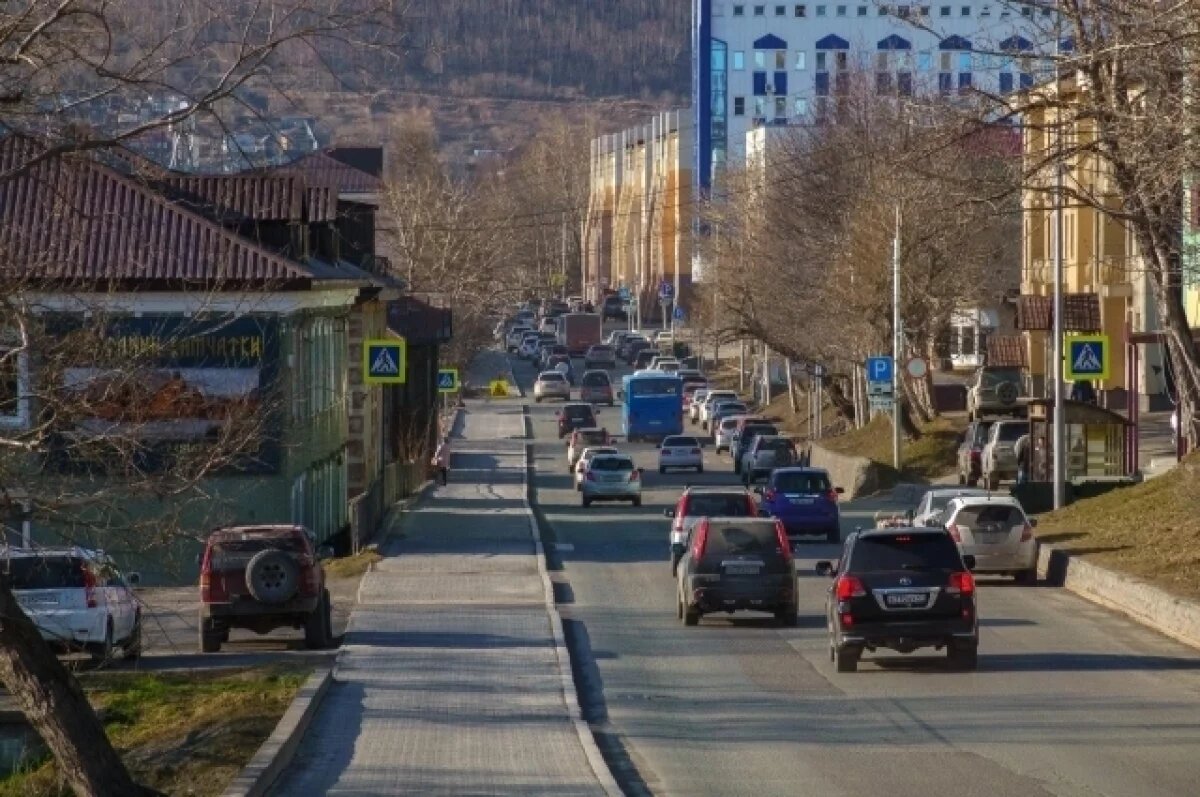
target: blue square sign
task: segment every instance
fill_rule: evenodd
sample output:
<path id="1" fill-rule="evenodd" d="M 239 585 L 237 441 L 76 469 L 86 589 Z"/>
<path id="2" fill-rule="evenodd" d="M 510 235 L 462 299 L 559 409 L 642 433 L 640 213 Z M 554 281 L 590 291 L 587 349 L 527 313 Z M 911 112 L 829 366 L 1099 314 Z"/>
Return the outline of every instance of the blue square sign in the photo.
<path id="1" fill-rule="evenodd" d="M 363 383 L 368 384 L 402 384 L 406 382 L 406 340 L 402 338 L 366 340 L 363 343 Z"/>
<path id="2" fill-rule="evenodd" d="M 1108 335 L 1078 335 L 1066 337 L 1066 353 L 1064 365 L 1064 375 L 1066 379 L 1074 381 L 1089 380 L 1107 380 L 1110 376 L 1110 349 Z"/>
<path id="3" fill-rule="evenodd" d="M 881 382 L 892 383 L 894 379 L 894 375 L 893 358 L 889 356 L 867 357 L 866 365 L 867 378 L 869 382 Z"/>

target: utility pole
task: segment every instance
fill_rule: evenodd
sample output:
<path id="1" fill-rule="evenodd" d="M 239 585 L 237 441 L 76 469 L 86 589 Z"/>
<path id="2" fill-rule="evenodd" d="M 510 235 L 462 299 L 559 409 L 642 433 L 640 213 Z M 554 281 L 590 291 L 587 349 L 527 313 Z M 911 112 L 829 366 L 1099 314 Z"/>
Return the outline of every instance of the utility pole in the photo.
<path id="1" fill-rule="evenodd" d="M 1054 391 L 1053 440 L 1053 508 L 1059 509 L 1065 506 L 1065 467 L 1066 459 L 1063 350 L 1064 344 L 1063 312 L 1064 250 L 1064 235 L 1063 198 L 1065 173 L 1061 103 L 1056 103 L 1056 135 L 1055 139 L 1056 153 L 1054 204 L 1054 233 L 1053 340 L 1053 379 Z M 1062 31 L 1061 15 L 1056 12 L 1055 29 L 1055 54 L 1056 100 L 1060 100 L 1063 88 L 1060 65 Z"/>
<path id="2" fill-rule="evenodd" d="M 567 294 L 566 274 L 567 272 L 566 264 L 567 256 L 567 235 L 566 212 L 561 213 L 561 253 L 560 268 L 561 290 L 560 298 L 565 298 Z"/>
<path id="3" fill-rule="evenodd" d="M 770 403 L 770 350 L 768 345 L 764 341 L 763 349 L 762 403 L 764 407 Z"/>
<path id="4" fill-rule="evenodd" d="M 893 359 L 892 367 L 893 377 L 893 466 L 898 472 L 901 467 L 901 426 L 900 421 L 901 411 L 900 390 L 901 384 L 900 365 L 902 350 L 900 266 L 901 240 L 901 210 L 897 203 L 895 215 L 895 232 L 893 246 Z"/>

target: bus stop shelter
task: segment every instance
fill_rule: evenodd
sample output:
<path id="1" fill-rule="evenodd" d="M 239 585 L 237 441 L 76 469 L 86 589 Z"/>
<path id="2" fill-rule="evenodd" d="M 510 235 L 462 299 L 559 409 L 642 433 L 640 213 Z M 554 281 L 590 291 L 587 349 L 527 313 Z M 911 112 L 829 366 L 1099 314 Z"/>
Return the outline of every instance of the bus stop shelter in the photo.
<path id="1" fill-rule="evenodd" d="M 1071 488 L 1069 492 L 1072 498 L 1104 492 L 1114 486 L 1131 483 L 1134 479 L 1126 449 L 1129 444 L 1128 427 L 1131 423 L 1118 413 L 1092 404 L 1065 400 L 1066 481 Z M 1029 403 L 1030 442 L 1031 446 L 1030 476 L 1033 483 L 1050 484 L 1053 479 L 1053 428 L 1055 407 L 1052 399 L 1037 399 Z"/>

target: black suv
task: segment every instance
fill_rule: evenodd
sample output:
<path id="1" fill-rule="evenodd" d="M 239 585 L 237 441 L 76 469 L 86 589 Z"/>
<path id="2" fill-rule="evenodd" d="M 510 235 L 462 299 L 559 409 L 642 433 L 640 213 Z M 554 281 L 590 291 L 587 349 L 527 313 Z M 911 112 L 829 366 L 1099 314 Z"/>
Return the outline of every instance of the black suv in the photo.
<path id="1" fill-rule="evenodd" d="M 793 626 L 797 623 L 798 603 L 795 561 L 782 524 L 772 519 L 732 518 L 704 518 L 693 530 L 687 544 L 677 543 L 672 546 L 672 553 L 682 557 L 678 566 L 677 615 L 685 625 L 697 625 L 702 614 L 743 610 L 771 612 L 782 625 Z"/>
<path id="2" fill-rule="evenodd" d="M 970 671 L 977 667 L 978 629 L 972 555 L 963 557 L 949 533 L 943 529 L 909 528 L 881 528 L 857 531 L 849 536 L 837 567 L 826 560 L 816 563 L 817 574 L 834 577 L 825 602 L 831 659 L 836 661 L 838 672 L 854 672 L 862 653 L 884 647 L 905 654 L 924 647 L 945 648 L 950 665 Z"/>
<path id="3" fill-rule="evenodd" d="M 610 295 L 605 297 L 602 307 L 603 320 L 613 319 L 626 320 L 627 314 L 624 302 L 619 295 Z"/>
<path id="4" fill-rule="evenodd" d="M 599 426 L 596 420 L 596 413 L 592 405 L 576 402 L 565 404 L 557 414 L 557 426 L 558 436 L 560 440 L 575 430 Z"/>

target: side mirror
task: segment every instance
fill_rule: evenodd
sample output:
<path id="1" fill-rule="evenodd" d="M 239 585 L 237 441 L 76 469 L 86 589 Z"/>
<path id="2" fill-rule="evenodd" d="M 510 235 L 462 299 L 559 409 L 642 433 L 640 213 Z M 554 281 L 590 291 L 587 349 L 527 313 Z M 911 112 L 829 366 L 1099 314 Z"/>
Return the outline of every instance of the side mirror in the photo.
<path id="1" fill-rule="evenodd" d="M 140 586 L 141 580 L 140 572 L 130 572 L 126 574 L 126 581 L 130 586 L 135 588 Z"/>
<path id="2" fill-rule="evenodd" d="M 1029 518 L 1028 521 L 1030 525 L 1032 528 L 1036 528 L 1038 525 L 1038 519 L 1036 518 Z"/>
<path id="3" fill-rule="evenodd" d="M 323 545 L 317 548 L 316 553 L 318 560 L 323 561 L 330 559 L 334 557 L 334 551 L 332 547 L 325 545 Z"/>
<path id="4" fill-rule="evenodd" d="M 839 495 L 844 495 L 845 491 L 843 487 L 835 487 L 834 492 Z"/>
<path id="5" fill-rule="evenodd" d="M 663 515 L 667 518 L 675 518 L 675 510 L 672 508 L 668 508 L 663 510 Z"/>
<path id="6" fill-rule="evenodd" d="M 815 568 L 815 573 L 819 576 L 832 577 L 836 571 L 835 570 L 832 562 L 827 560 L 821 560 L 816 563 Z"/>
<path id="7" fill-rule="evenodd" d="M 963 556 L 963 561 L 964 565 L 969 571 L 973 571 L 976 566 L 976 556 L 968 554 Z"/>

